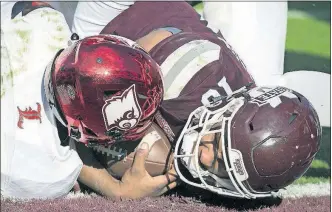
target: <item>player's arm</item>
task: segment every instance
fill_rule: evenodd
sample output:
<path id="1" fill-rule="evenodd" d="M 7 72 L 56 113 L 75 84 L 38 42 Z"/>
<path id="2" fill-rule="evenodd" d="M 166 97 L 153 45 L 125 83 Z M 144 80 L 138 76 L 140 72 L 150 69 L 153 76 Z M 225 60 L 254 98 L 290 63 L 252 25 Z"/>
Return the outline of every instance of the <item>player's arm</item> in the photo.
<path id="1" fill-rule="evenodd" d="M 172 35 L 172 33 L 168 31 L 161 29 L 157 30 L 155 30 L 144 36 L 136 40 L 137 43 L 148 52 L 156 45 L 163 40 Z"/>
<path id="2" fill-rule="evenodd" d="M 119 181 L 114 178 L 108 174 L 107 170 L 103 168 L 101 164 L 96 160 L 91 150 L 80 143 L 76 143 L 77 151 L 84 164 L 78 178 L 80 182 L 92 189 L 96 192 L 108 197 L 112 197 L 117 198 L 120 196 L 119 191 Z"/>

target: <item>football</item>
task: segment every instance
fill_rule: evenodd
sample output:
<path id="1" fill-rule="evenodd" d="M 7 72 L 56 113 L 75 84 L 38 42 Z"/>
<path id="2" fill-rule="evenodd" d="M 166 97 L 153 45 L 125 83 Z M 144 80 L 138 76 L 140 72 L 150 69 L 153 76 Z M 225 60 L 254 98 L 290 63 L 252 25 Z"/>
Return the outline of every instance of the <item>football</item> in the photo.
<path id="1" fill-rule="evenodd" d="M 135 154 L 135 150 L 141 143 L 145 142 L 149 144 L 149 154 L 147 158 L 145 163 L 145 167 L 147 171 L 151 176 L 155 176 L 159 175 L 164 174 L 171 168 L 173 159 L 173 155 L 171 149 L 171 145 L 168 139 L 162 130 L 157 124 L 153 123 L 148 130 L 145 136 L 141 140 L 137 141 L 128 141 L 120 142 L 116 143 L 109 147 L 99 146 L 93 147 L 94 151 L 96 157 L 99 161 L 107 170 L 112 176 L 117 178 L 121 178 L 127 169 L 131 167 Z"/>

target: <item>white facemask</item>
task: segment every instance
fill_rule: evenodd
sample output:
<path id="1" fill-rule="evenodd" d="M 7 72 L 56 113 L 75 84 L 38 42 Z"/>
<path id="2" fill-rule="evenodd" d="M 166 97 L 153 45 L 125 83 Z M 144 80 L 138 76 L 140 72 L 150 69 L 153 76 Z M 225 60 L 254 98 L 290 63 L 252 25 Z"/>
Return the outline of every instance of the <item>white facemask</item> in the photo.
<path id="1" fill-rule="evenodd" d="M 185 134 L 183 138 L 183 143 L 180 150 L 184 155 L 193 154 L 195 150 L 194 150 L 198 137 L 199 133 L 197 131 L 193 130 L 188 133 Z M 194 178 L 198 178 L 198 174 L 195 165 L 194 157 L 185 157 L 181 159 L 182 164 L 185 166 Z M 206 176 L 210 173 L 208 171 L 204 171 L 200 166 L 199 169 L 199 170 L 202 176 Z"/>

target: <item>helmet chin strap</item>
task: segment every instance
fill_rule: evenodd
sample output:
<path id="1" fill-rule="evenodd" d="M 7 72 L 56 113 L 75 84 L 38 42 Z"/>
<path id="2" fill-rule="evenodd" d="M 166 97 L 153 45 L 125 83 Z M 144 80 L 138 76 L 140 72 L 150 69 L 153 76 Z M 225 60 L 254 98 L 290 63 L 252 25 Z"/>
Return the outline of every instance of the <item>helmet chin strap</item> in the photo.
<path id="1" fill-rule="evenodd" d="M 222 179 L 215 175 L 211 173 L 209 173 L 208 176 L 209 176 L 215 180 L 215 185 L 216 187 L 220 187 L 228 189 L 233 191 L 237 191 L 236 190 L 230 179 L 222 178 L 224 179 Z"/>

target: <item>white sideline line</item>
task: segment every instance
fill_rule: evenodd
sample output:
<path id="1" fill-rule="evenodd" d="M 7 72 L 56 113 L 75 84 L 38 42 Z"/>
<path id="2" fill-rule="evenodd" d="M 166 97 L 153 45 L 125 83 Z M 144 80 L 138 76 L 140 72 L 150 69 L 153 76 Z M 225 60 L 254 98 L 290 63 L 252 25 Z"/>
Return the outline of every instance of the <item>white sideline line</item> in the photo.
<path id="1" fill-rule="evenodd" d="M 93 193 L 89 194 L 85 194 L 81 192 L 73 193 L 75 192 L 71 192 L 65 197 L 68 199 L 83 198 L 89 198 L 98 196 L 97 194 Z"/>
<path id="2" fill-rule="evenodd" d="M 311 15 L 305 12 L 298 10 L 290 10 L 287 12 L 288 18 L 297 19 L 313 19 L 315 18 Z"/>
<path id="3" fill-rule="evenodd" d="M 313 184 L 293 185 L 287 186 L 285 190 L 281 190 L 278 196 L 285 198 L 298 198 L 307 196 L 310 197 L 329 196 L 331 191 L 330 190 L 331 184 L 329 183 L 321 183 L 317 184 Z"/>

